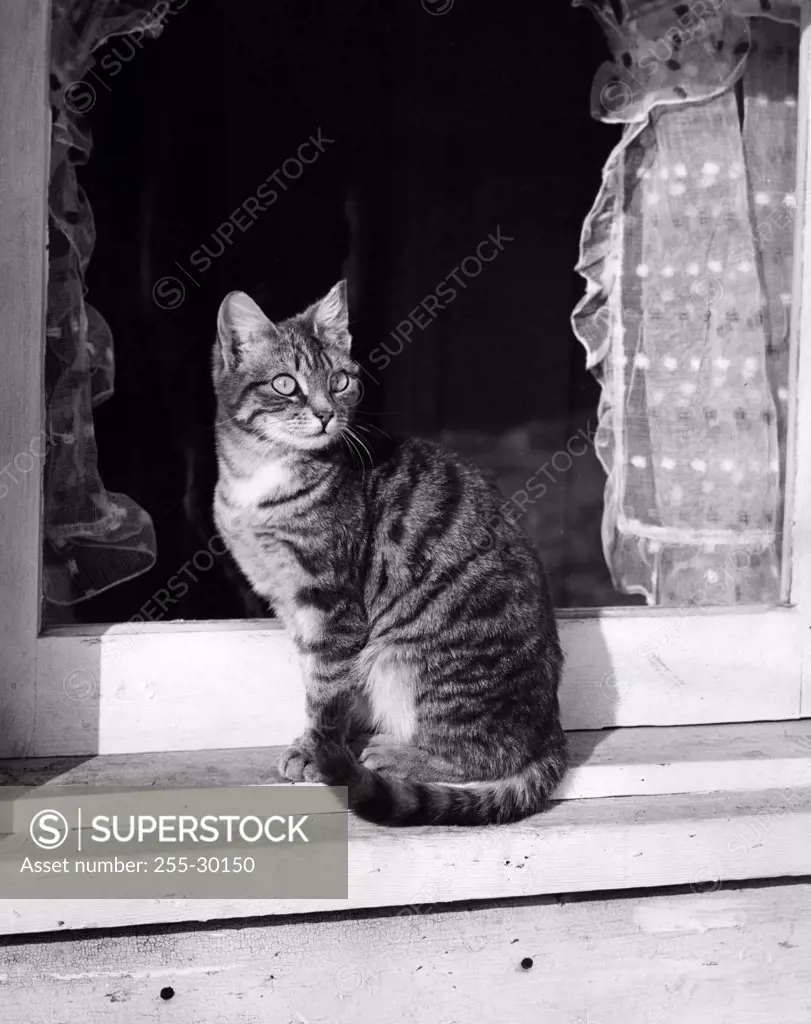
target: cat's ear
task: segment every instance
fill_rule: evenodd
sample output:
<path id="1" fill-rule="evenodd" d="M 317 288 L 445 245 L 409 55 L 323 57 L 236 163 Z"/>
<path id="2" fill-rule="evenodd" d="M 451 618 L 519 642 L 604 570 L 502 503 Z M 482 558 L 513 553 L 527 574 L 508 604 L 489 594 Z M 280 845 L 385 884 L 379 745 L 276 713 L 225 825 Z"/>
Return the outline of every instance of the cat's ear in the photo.
<path id="1" fill-rule="evenodd" d="M 311 307 L 314 329 L 316 336 L 334 344 L 348 353 L 351 345 L 351 336 L 348 329 L 349 317 L 346 281 L 342 280 L 335 285 L 325 297 Z"/>
<path id="2" fill-rule="evenodd" d="M 228 294 L 221 304 L 218 315 L 218 333 L 219 349 L 225 369 L 230 371 L 239 365 L 246 352 L 270 331 L 274 330 L 273 325 L 254 301 L 244 293 L 235 291 Z"/>

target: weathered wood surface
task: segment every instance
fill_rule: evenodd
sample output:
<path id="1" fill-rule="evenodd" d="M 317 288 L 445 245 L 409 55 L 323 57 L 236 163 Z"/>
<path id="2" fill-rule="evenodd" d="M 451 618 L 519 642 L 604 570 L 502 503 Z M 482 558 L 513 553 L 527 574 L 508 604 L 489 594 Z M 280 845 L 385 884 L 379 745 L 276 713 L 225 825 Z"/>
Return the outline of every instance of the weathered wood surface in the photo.
<path id="1" fill-rule="evenodd" d="M 37 642 L 38 699 L 36 721 L 26 755 L 116 753 L 286 744 L 304 725 L 303 689 L 291 642 L 283 629 L 264 623 L 232 623 L 230 628 L 210 628 L 210 624 L 112 627 L 107 632 L 63 630 L 41 637 Z M 567 662 L 561 693 L 562 715 L 566 729 L 599 729 L 614 726 L 676 725 L 794 719 L 799 717 L 802 653 L 810 621 L 796 609 L 712 610 L 698 607 L 661 615 L 635 615 L 561 620 L 560 626 Z"/>
<path id="2" fill-rule="evenodd" d="M 639 728 L 569 733 L 571 771 L 557 794 L 559 799 L 573 799 L 698 792 L 745 792 L 811 785 L 811 720 L 713 726 Z M 104 786 L 204 785 L 235 786 L 279 784 L 285 782 L 276 768 L 281 747 L 260 747 L 202 751 L 181 751 L 90 757 L 61 757 L 0 761 L 0 785 L 60 786 L 69 785 Z"/>
<path id="3" fill-rule="evenodd" d="M 94 928 L 372 908 L 422 906 L 427 904 L 674 885 L 716 885 L 718 881 L 811 876 L 811 790 L 800 787 L 752 794 L 698 794 L 562 801 L 543 814 L 508 827 L 467 829 L 431 828 L 401 830 L 372 826 L 352 819 L 349 831 L 349 898 L 345 900 L 114 900 L 15 900 L 10 895 L 0 900 L 0 935 Z"/>
<path id="4" fill-rule="evenodd" d="M 404 913 L 352 919 L 342 916 L 246 925 L 239 921 L 209 928 L 0 945 L 0 1024 L 430 1024 L 796 1024 L 809 1024 L 811 1013 L 811 884 L 797 884 L 605 899 L 539 900 L 445 912 Z"/>

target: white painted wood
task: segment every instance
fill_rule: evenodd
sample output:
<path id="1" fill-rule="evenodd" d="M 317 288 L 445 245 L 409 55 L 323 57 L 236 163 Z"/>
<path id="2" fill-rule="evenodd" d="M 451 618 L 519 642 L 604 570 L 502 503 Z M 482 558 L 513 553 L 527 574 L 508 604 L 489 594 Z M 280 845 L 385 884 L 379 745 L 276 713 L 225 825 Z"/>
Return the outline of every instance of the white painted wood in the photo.
<path id="1" fill-rule="evenodd" d="M 180 1024 L 476 1024 L 729 1024 L 806 1024 L 811 1017 L 811 885 L 790 885 L 598 900 L 544 901 L 462 911 L 251 925 L 173 933 L 109 936 L 4 947 L 0 997 L 8 1024 L 116 1024 L 165 1020 Z M 171 987 L 172 999 L 162 1001 L 160 993 Z"/>
<path id="2" fill-rule="evenodd" d="M 41 474 L 46 448 L 42 431 L 46 214 L 45 207 L 49 122 L 46 56 L 50 9 L 47 0 L 0 0 L 0 241 L 0 463 L 0 597 L 0 757 L 26 752 L 34 731 L 36 637 L 39 623 Z"/>
<path id="3" fill-rule="evenodd" d="M 722 881 L 811 875 L 811 790 L 791 787 L 765 793 L 664 796 L 559 802 L 544 814 L 514 825 L 479 829 L 386 829 L 350 820 L 349 893 L 348 900 L 28 900 L 0 899 L 0 935 L 309 913 L 380 907 L 423 907 L 428 904 L 673 885 L 716 886 Z"/>
<path id="4" fill-rule="evenodd" d="M 571 770 L 556 795 L 559 800 L 666 794 L 722 792 L 729 793 L 811 786 L 811 721 L 790 722 L 711 726 L 618 729 L 607 732 L 576 732 L 569 735 Z"/>
<path id="5" fill-rule="evenodd" d="M 811 281 L 806 278 L 810 271 L 811 233 L 807 231 L 809 212 L 809 147 L 811 140 L 808 121 L 811 114 L 811 35 L 808 31 L 809 4 L 802 4 L 798 83 L 798 107 L 794 236 L 793 243 L 793 269 L 788 392 L 788 407 L 794 414 L 788 417 L 787 434 L 785 505 L 783 524 L 781 584 L 781 599 L 786 602 L 808 600 L 811 580 L 804 565 L 792 566 L 793 555 L 807 548 L 811 540 L 805 518 L 798 516 L 801 504 L 811 498 L 811 474 L 805 458 L 811 451 L 811 428 L 808 417 L 799 417 L 799 398 L 802 386 L 811 382 L 811 345 L 801 346 L 801 338 L 811 338 L 811 306 L 806 297 Z"/>
<path id="6" fill-rule="evenodd" d="M 811 626 L 811 522 L 808 511 L 811 507 L 811 415 L 805 406 L 811 391 L 811 176 L 811 3 L 802 4 L 798 105 L 797 175 L 797 216 L 795 221 L 793 294 L 791 336 L 791 370 L 789 384 L 789 407 L 795 411 L 789 426 L 787 453 L 787 481 L 783 581 L 790 577 L 790 600 L 803 611 Z M 811 631 L 807 631 L 803 652 L 801 714 L 811 717 Z"/>
<path id="7" fill-rule="evenodd" d="M 80 754 L 284 745 L 300 732 L 304 722 L 303 690 L 293 649 L 285 632 L 271 623 L 251 624 L 254 628 L 209 629 L 204 622 L 195 628 L 137 630 L 133 627 L 114 627 L 104 634 L 43 636 L 38 642 L 38 698 L 34 733 L 28 748 L 29 755 Z M 753 610 L 731 614 L 711 614 L 696 610 L 668 615 L 562 619 L 561 632 L 567 663 L 561 695 L 564 723 L 568 730 L 624 726 L 791 719 L 798 716 L 801 651 L 809 623 L 794 609 Z"/>
<path id="8" fill-rule="evenodd" d="M 570 771 L 555 797 L 560 800 L 701 792 L 750 792 L 811 786 L 811 721 L 804 721 L 708 726 L 638 728 L 569 733 Z M 277 769 L 280 746 L 141 754 L 46 758 L 0 761 L 0 786 L 89 787 L 89 792 L 82 805 L 88 816 L 93 787 L 126 786 L 245 786 L 287 784 Z"/>

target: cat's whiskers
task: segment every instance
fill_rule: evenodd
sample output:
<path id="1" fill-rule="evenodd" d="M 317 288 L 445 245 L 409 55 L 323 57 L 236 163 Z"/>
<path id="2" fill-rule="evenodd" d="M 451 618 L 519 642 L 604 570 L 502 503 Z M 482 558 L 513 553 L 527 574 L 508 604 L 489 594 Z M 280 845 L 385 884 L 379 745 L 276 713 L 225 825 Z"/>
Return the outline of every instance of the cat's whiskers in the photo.
<path id="1" fill-rule="evenodd" d="M 338 435 L 340 440 L 345 443 L 354 464 L 358 464 L 358 460 L 360 459 L 359 453 L 357 448 L 353 441 L 342 430 Z M 361 470 L 363 470 L 362 459 L 359 463 Z"/>
<path id="2" fill-rule="evenodd" d="M 379 386 L 379 381 L 370 373 L 368 369 L 361 365 L 359 367 L 360 371 L 366 375 L 375 385 Z"/>
<path id="3" fill-rule="evenodd" d="M 369 459 L 369 467 L 372 468 L 374 463 L 371 451 L 365 441 L 355 433 L 349 425 L 345 425 L 344 430 L 361 448 L 365 452 Z"/>
<path id="4" fill-rule="evenodd" d="M 363 424 L 356 422 L 354 424 L 354 428 L 368 432 L 375 430 L 386 438 L 390 439 L 392 437 L 388 433 L 375 425 L 371 424 Z"/>

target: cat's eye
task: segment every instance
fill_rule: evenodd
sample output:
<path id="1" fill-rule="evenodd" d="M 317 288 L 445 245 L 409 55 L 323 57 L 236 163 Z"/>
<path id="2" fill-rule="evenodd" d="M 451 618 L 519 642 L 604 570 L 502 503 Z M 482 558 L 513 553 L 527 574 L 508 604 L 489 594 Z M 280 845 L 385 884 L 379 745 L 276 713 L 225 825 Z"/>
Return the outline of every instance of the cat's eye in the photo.
<path id="1" fill-rule="evenodd" d="M 351 378 L 345 371 L 339 371 L 332 375 L 331 384 L 331 390 L 336 393 L 344 392 L 349 386 Z"/>
<path id="2" fill-rule="evenodd" d="M 297 388 L 297 382 L 293 376 L 286 374 L 278 374 L 271 382 L 272 388 L 278 393 L 286 397 L 293 395 Z"/>

